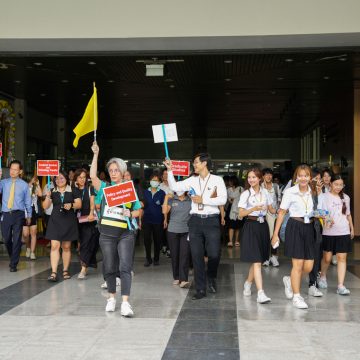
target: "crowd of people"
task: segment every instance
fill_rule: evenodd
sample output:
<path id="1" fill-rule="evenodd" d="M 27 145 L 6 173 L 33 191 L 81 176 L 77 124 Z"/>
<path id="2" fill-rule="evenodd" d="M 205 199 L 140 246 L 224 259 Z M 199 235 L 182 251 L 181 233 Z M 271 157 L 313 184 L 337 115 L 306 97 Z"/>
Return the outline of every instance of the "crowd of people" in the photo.
<path id="1" fill-rule="evenodd" d="M 137 201 L 109 208 L 102 191 L 109 186 L 132 180 L 132 175 L 123 159 L 113 157 L 106 163 L 106 172 L 98 172 L 99 147 L 95 142 L 92 146 L 93 159 L 89 170 L 85 166 L 68 174 L 63 171 L 42 189 L 36 176 L 22 180 L 22 164 L 15 159 L 10 165 L 10 177 L 0 181 L 2 200 L 1 231 L 10 259 L 10 272 L 17 272 L 22 243 L 26 243 L 26 257 L 36 261 L 37 221 L 42 208 L 44 213 L 46 237 L 51 243 L 50 255 L 51 271 L 48 280 L 55 283 L 59 280 L 58 267 L 62 256 L 62 279 L 70 279 L 71 245 L 75 241 L 79 255 L 79 280 L 86 280 L 89 267 L 97 267 L 96 256 L 100 246 L 102 255 L 103 288 L 109 292 L 105 310 L 109 312 L 115 311 L 117 286 L 121 284 L 121 315 L 131 317 L 135 314 L 129 301 L 134 269 L 135 243 L 141 229 L 144 238 L 145 256 L 144 267 L 159 266 L 161 250 L 170 257 L 174 286 L 190 288 L 189 269 L 193 267 L 195 292 L 192 299 L 199 300 L 218 291 L 216 281 L 221 255 L 222 234 L 225 225 L 227 248 L 240 247 L 240 261 L 250 264 L 243 290 L 243 296 L 251 296 L 253 282 L 257 290 L 257 303 L 264 304 L 272 302 L 263 289 L 262 266 L 279 266 L 278 250 L 280 243 L 284 242 L 285 256 L 291 259 L 291 274 L 283 277 L 286 297 L 292 300 L 294 307 L 305 310 L 308 306 L 300 292 L 302 276 L 309 276 L 308 296 L 323 297 L 321 290 L 327 288 L 327 274 L 329 265 L 335 255 L 337 266 L 337 294 L 349 295 L 351 291 L 344 286 L 347 256 L 351 252 L 354 228 L 350 211 L 350 198 L 344 192 L 344 180 L 340 174 L 334 174 L 328 169 L 321 171 L 303 164 L 296 168 L 292 179 L 285 185 L 275 182 L 272 169 L 249 168 L 242 187 L 236 175 L 221 177 L 211 172 L 212 164 L 210 155 L 206 153 L 197 154 L 193 160 L 194 172 L 189 178 L 177 181 L 173 175 L 171 160 L 165 159 L 162 173 L 154 172 L 149 179 L 149 187 L 143 189 L 136 183 Z"/>

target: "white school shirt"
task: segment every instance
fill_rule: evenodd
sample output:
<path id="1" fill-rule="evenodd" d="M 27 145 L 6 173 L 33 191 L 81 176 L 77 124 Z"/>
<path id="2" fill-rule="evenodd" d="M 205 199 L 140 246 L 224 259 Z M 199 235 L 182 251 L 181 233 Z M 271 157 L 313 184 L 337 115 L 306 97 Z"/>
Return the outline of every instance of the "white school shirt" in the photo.
<path id="1" fill-rule="evenodd" d="M 270 190 L 265 186 L 265 182 L 264 181 L 261 185 L 261 187 L 267 190 L 269 194 L 272 199 L 272 207 L 277 210 L 278 209 L 278 205 L 281 200 L 281 193 L 278 184 L 274 183 L 272 183 L 272 186 Z M 275 214 L 271 214 L 269 210 L 267 214 L 275 217 L 277 215 Z"/>
<path id="2" fill-rule="evenodd" d="M 204 207 L 203 211 L 198 209 L 198 204 L 192 202 L 190 213 L 191 214 L 211 215 L 220 213 L 218 206 L 226 205 L 227 197 L 227 191 L 222 177 L 209 173 L 207 177 L 203 179 L 199 176 L 192 176 L 182 181 L 176 182 L 174 177 L 172 171 L 168 171 L 168 181 L 170 189 L 175 192 L 188 191 L 192 188 L 195 190 L 196 195 L 202 196 Z M 213 198 L 210 197 L 216 192 L 217 196 Z"/>
<path id="3" fill-rule="evenodd" d="M 256 206 L 262 205 L 267 206 L 272 205 L 272 199 L 268 191 L 261 187 L 259 193 L 255 193 L 253 188 L 246 190 L 240 195 L 240 199 L 238 204 L 238 208 L 242 208 L 243 209 L 248 210 Z M 254 211 L 247 215 L 250 216 L 255 216 L 253 217 L 265 216 L 267 212 L 267 208 L 266 210 Z"/>
<path id="4" fill-rule="evenodd" d="M 344 200 L 346 207 L 346 213 L 343 215 L 342 210 L 343 202 L 340 197 L 327 192 L 319 196 L 319 203 L 318 208 L 329 211 L 330 216 L 335 223 L 329 228 L 325 227 L 323 229 L 323 235 L 329 236 L 333 236 L 350 235 L 350 225 L 347 216 L 350 215 L 350 199 L 348 195 L 344 194 Z"/>
<path id="5" fill-rule="evenodd" d="M 290 217 L 303 217 L 308 216 L 310 217 L 313 211 L 313 206 L 312 193 L 310 188 L 308 185 L 308 189 L 306 193 L 301 193 L 298 184 L 297 184 L 285 190 L 283 196 L 282 201 L 280 205 L 280 209 L 289 210 Z"/>

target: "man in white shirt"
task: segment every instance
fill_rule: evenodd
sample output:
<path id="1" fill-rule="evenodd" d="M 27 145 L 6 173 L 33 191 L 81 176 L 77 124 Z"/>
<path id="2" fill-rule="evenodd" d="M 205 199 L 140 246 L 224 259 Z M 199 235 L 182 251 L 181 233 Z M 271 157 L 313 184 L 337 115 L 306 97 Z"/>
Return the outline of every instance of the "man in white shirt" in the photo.
<path id="1" fill-rule="evenodd" d="M 221 246 L 221 233 L 219 217 L 219 207 L 225 204 L 227 200 L 227 191 L 223 179 L 217 175 L 210 174 L 211 162 L 210 154 L 202 153 L 194 157 L 193 164 L 195 175 L 183 181 L 176 182 L 171 169 L 171 161 L 167 159 L 164 163 L 168 170 L 168 181 L 170 189 L 175 192 L 187 191 L 191 197 L 192 201 L 192 205 L 190 211 L 191 217 L 189 221 L 189 236 L 191 252 L 193 261 L 196 287 L 196 293 L 192 300 L 200 299 L 206 296 L 206 277 L 204 256 L 206 251 L 208 258 L 207 278 L 209 291 L 215 293 L 217 289 L 216 284 L 217 271 L 220 260 Z"/>

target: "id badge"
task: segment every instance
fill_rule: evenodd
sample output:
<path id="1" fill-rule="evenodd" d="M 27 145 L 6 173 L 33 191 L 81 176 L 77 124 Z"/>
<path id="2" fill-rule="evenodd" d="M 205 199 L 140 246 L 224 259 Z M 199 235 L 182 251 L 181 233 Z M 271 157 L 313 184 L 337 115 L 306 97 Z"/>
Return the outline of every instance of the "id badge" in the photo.
<path id="1" fill-rule="evenodd" d="M 259 216 L 258 219 L 259 223 L 264 223 L 264 217 L 263 216 Z"/>
<path id="2" fill-rule="evenodd" d="M 198 210 L 200 211 L 204 210 L 204 204 L 200 203 L 198 205 Z"/>
<path id="3" fill-rule="evenodd" d="M 305 224 L 309 224 L 310 222 L 309 216 L 307 215 L 305 215 L 304 218 L 304 222 Z"/>

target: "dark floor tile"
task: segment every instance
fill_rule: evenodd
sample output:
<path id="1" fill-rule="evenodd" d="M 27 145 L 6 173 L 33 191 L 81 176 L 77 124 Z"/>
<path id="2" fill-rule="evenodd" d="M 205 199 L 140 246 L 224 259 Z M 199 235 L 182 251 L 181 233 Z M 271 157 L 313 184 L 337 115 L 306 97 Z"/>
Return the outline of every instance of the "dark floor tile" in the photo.
<path id="1" fill-rule="evenodd" d="M 232 360 L 239 360 L 240 358 L 239 350 L 235 349 L 194 349 L 190 350 L 185 348 L 186 349 L 173 349 L 167 348 L 163 355 L 162 360 L 182 360 L 186 359 L 191 360 L 195 359 L 200 360 L 217 360 L 221 359 Z"/>
<path id="2" fill-rule="evenodd" d="M 179 320 L 187 319 L 194 320 L 212 319 L 215 320 L 231 320 L 236 319 L 236 312 L 232 310 L 225 310 L 213 308 L 214 309 L 182 309 L 179 316 Z M 202 300 L 198 300 L 196 301 L 200 301 Z"/>
<path id="3" fill-rule="evenodd" d="M 226 310 L 232 310 L 236 311 L 236 304 L 233 297 L 225 299 L 217 299 L 216 297 L 208 296 L 207 297 L 197 301 L 192 300 L 189 298 L 185 301 L 182 308 L 185 309 L 210 309 L 214 308 Z"/>
<path id="4" fill-rule="evenodd" d="M 238 332 L 237 319 L 232 320 L 223 321 L 219 320 L 178 320 L 174 327 L 174 332 L 217 332 L 234 333 Z"/>

